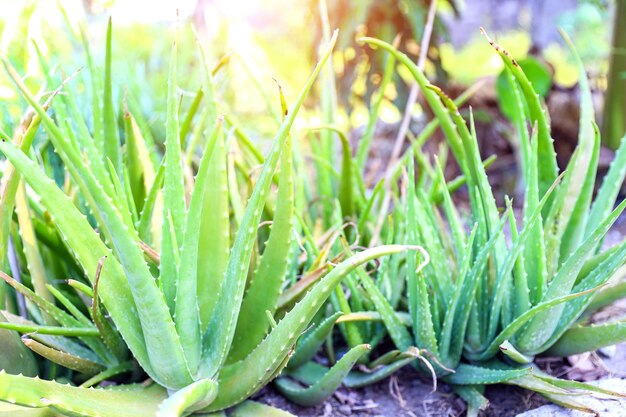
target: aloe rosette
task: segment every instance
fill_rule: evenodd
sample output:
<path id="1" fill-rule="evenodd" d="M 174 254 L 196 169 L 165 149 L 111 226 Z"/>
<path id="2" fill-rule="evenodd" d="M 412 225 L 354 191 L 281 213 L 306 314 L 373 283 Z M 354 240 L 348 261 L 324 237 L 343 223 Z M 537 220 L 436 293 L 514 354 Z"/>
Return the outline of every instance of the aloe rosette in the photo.
<path id="1" fill-rule="evenodd" d="M 417 270 L 414 256 L 407 257 L 406 296 L 411 328 L 401 321 L 393 306 L 378 287 L 370 285 L 366 288 L 397 347 L 402 350 L 414 345 L 431 353 L 434 372 L 468 402 L 470 415 L 475 415 L 488 404 L 480 388 L 486 384 L 509 383 L 537 391 L 555 403 L 592 412 L 575 398 L 577 394 L 597 392 L 621 395 L 578 382 L 561 380 L 544 374 L 532 363 L 537 355 L 572 355 L 626 340 L 626 328 L 622 321 L 587 327 L 585 320 L 589 313 L 624 294 L 619 272 L 626 262 L 626 242 L 603 250 L 602 240 L 626 206 L 626 201 L 615 204 L 625 173 L 626 140 L 622 143 L 595 199 L 593 195 L 597 170 L 600 139 L 594 119 L 589 88 L 581 63 L 581 111 L 579 143 L 566 169 L 559 176 L 548 117 L 541 100 L 519 66 L 505 50 L 489 40 L 503 61 L 517 100 L 515 124 L 518 134 L 525 188 L 521 221 L 514 215 L 510 202 L 501 215 L 492 192 L 478 148 L 471 112 L 468 126 L 454 102 L 430 82 L 409 58 L 381 40 L 365 38 L 361 42 L 387 51 L 411 73 L 436 117 L 467 184 L 470 206 L 467 217 L 454 206 L 441 168 L 418 151 L 415 155 L 422 170 L 416 184 L 412 157 L 408 158 L 408 184 L 396 212 L 397 217 L 404 216 L 405 228 L 400 238 L 405 244 L 420 244 L 429 254 L 429 264 Z M 511 239 L 506 237 L 504 229 L 507 224 Z M 418 364 L 428 375 L 432 371 Z"/>

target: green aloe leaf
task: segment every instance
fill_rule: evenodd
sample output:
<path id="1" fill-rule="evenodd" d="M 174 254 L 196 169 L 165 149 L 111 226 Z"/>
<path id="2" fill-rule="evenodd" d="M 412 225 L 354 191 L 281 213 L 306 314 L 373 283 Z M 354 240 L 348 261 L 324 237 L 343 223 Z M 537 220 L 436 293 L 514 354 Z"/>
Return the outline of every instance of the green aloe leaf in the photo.
<path id="1" fill-rule="evenodd" d="M 296 346 L 295 350 L 288 363 L 287 368 L 293 370 L 303 365 L 311 360 L 320 347 L 331 333 L 338 318 L 342 316 L 342 312 L 337 312 L 323 320 L 320 324 L 300 338 Z"/>
<path id="2" fill-rule="evenodd" d="M 605 218 L 609 216 L 613 208 L 626 174 L 626 136 L 622 140 L 608 171 L 604 179 L 590 210 L 586 226 L 585 237 L 589 236 Z"/>
<path id="3" fill-rule="evenodd" d="M 208 379 L 201 379 L 185 387 L 169 396 L 166 400 L 162 402 L 156 415 L 158 417 L 170 417 L 186 415 L 192 412 L 202 408 L 211 403 L 216 397 L 218 390 L 217 384 L 214 380 Z"/>
<path id="4" fill-rule="evenodd" d="M 107 28 L 104 83 L 102 112 L 103 140 L 103 151 L 104 161 L 110 160 L 115 168 L 115 172 L 120 175 L 122 171 L 122 163 L 119 134 L 113 102 L 112 73 L 111 67 L 112 63 L 112 21 L 109 17 Z"/>
<path id="5" fill-rule="evenodd" d="M 355 347 L 351 349 L 331 368 L 318 380 L 309 386 L 304 388 L 294 381 L 284 377 L 278 378 L 275 383 L 278 390 L 291 401 L 303 406 L 310 406 L 318 404 L 322 402 L 331 395 L 340 385 L 344 378 L 352 368 L 357 361 L 371 349 L 369 345 L 364 344 Z"/>
<path id="6" fill-rule="evenodd" d="M 575 172 L 573 181 L 571 185 L 578 193 L 577 199 L 562 239 L 560 254 L 562 263 L 574 251 L 584 237 L 587 220 L 595 186 L 600 144 L 600 132 L 595 122 L 595 116 L 591 91 L 584 66 L 573 45 L 565 33 L 560 31 L 568 45 L 577 64 L 579 72 L 580 104 L 580 112 L 578 145 L 581 149 L 581 157 L 573 168 Z"/>
<path id="7" fill-rule="evenodd" d="M 234 361 L 242 359 L 256 347 L 267 333 L 270 323 L 259 318 L 267 312 L 273 315 L 276 311 L 281 290 L 286 277 L 293 236 L 294 196 L 293 165 L 291 147 L 291 140 L 287 139 L 281 154 L 281 160 L 276 208 L 269 238 L 266 244 L 257 269 L 254 273 L 246 291 L 242 304 L 233 343 L 233 347 L 229 353 L 229 361 Z"/>
<path id="8" fill-rule="evenodd" d="M 625 199 L 596 229 L 579 247 L 570 257 L 553 279 L 543 300 L 552 300 L 569 293 L 574 285 L 576 278 L 586 259 L 590 257 L 599 242 L 604 236 L 626 206 Z M 550 339 L 558 325 L 556 318 L 560 318 L 563 310 L 564 305 L 557 305 L 549 310 L 541 313 L 534 317 L 516 341 L 516 346 L 525 352 L 531 352 Z"/>
<path id="9" fill-rule="evenodd" d="M 531 123 L 537 123 L 538 129 L 538 151 L 539 159 L 543 162 L 538 167 L 539 197 L 542 197 L 554 182 L 558 174 L 558 168 L 552 139 L 550 133 L 550 125 L 545 107 L 540 97 L 534 90 L 530 82 L 520 67 L 507 51 L 490 39 L 484 30 L 481 30 L 489 42 L 500 56 L 505 65 L 517 81 L 528 106 L 530 119 Z M 546 207 L 549 208 L 550 202 Z"/>
<path id="10" fill-rule="evenodd" d="M 164 164 L 163 205 L 161 255 L 159 282 L 168 307 L 173 315 L 175 307 L 176 287 L 178 279 L 178 263 L 180 247 L 183 243 L 183 237 L 186 220 L 186 210 L 184 186 L 184 179 L 179 136 L 178 103 L 176 92 L 177 84 L 177 44 L 174 43 L 170 57 L 168 79 L 167 112 Z M 167 216 L 171 216 L 173 228 L 173 233 L 170 232 L 170 223 Z"/>
<path id="11" fill-rule="evenodd" d="M 419 68 L 409 57 L 395 49 L 392 45 L 374 38 L 365 37 L 358 40 L 360 42 L 383 48 L 394 56 L 396 60 L 407 68 L 418 84 L 423 94 L 436 116 L 442 129 L 446 135 L 457 161 L 464 161 L 464 154 L 460 138 L 447 110 L 433 90 L 429 89 L 430 83 Z"/>
<path id="12" fill-rule="evenodd" d="M 626 342 L 626 322 L 619 322 L 597 325 L 573 327 L 568 330 L 559 338 L 557 342 L 544 353 L 549 356 L 557 356 L 562 357 L 579 354 L 585 352 L 594 351 L 604 347 Z"/>
<path id="13" fill-rule="evenodd" d="M 426 349 L 434 355 L 438 357 L 439 353 L 433 320 L 428 294 L 424 276 L 421 270 L 428 262 L 429 258 L 421 259 L 427 255 L 428 252 L 420 254 L 419 259 L 421 263 L 418 266 L 418 256 L 409 256 L 407 259 L 407 274 L 406 278 L 408 291 L 409 311 L 412 317 L 412 321 L 414 326 L 413 333 L 415 344 Z M 412 158 L 409 162 L 409 184 L 406 199 L 407 199 L 406 226 L 407 231 L 405 239 L 407 244 L 415 244 L 419 243 L 417 221 L 416 202 L 414 175 L 414 163 Z M 410 345 L 406 346 L 397 346 L 401 349 L 407 349 Z"/>
<path id="14" fill-rule="evenodd" d="M 489 401 L 484 396 L 484 387 L 480 385 L 473 386 L 469 385 L 455 385 L 452 390 L 463 399 L 467 404 L 468 408 L 467 413 L 467 417 L 478 417 L 479 413 L 486 410 L 489 405 Z"/>
<path id="15" fill-rule="evenodd" d="M 342 262 L 326 275 L 305 295 L 303 299 L 292 308 L 254 351 L 243 360 L 226 366 L 221 369 L 219 376 L 220 392 L 214 404 L 210 405 L 210 410 L 217 410 L 227 407 L 244 399 L 261 388 L 258 381 L 263 381 L 274 374 L 274 370 L 278 369 L 289 353 L 300 335 L 313 317 L 322 306 L 336 285 L 349 273 L 362 264 L 378 257 L 414 249 L 414 247 L 397 245 L 387 245 L 363 251 Z"/>
<path id="16" fill-rule="evenodd" d="M 11 374 L 22 374 L 26 376 L 34 376 L 38 374 L 37 362 L 32 354 L 22 342 L 19 336 L 16 332 L 8 330 L 0 330 L 0 344 L 4 347 L 0 353 L 0 369 Z M 7 323 L 4 316 L 0 311 L 0 324 Z"/>
<path id="17" fill-rule="evenodd" d="M 222 296 L 218 296 L 213 313 L 204 337 L 204 344 L 200 374 L 206 377 L 215 375 L 221 367 L 231 346 L 235 330 L 235 320 L 240 311 L 245 288 L 245 283 L 257 228 L 262 212 L 262 207 L 267 197 L 279 156 L 304 99 L 321 69 L 331 54 L 336 38 L 336 33 L 327 47 L 318 64 L 290 110 L 276 136 L 269 154 L 266 159 L 239 226 L 228 262 L 224 280 L 219 292 Z"/>
<path id="18" fill-rule="evenodd" d="M 95 389 L 74 387 L 40 379 L 11 375 L 0 370 L 0 397 L 5 401 L 23 406 L 36 408 L 49 407 L 63 414 L 82 415 L 105 417 L 152 417 L 156 415 L 159 404 L 166 398 L 167 394 L 165 390 L 156 384 L 146 387 L 142 385 L 133 385 L 120 388 Z"/>
<path id="19" fill-rule="evenodd" d="M 231 417 L 257 417 L 261 416 L 266 417 L 295 417 L 294 415 L 288 412 L 272 407 L 268 405 L 248 400 L 237 406 L 232 410 Z"/>
<path id="20" fill-rule="evenodd" d="M 374 362 L 370 364 L 371 372 L 352 371 L 345 377 L 343 382 L 346 387 L 353 388 L 358 388 L 375 383 L 383 379 L 388 377 L 405 366 L 415 362 L 421 355 L 417 348 L 412 347 L 403 352 L 397 351 L 390 352 L 386 359 L 387 363 L 378 365 Z"/>
<path id="21" fill-rule="evenodd" d="M 176 300 L 182 301 L 175 304 L 175 324 L 190 370 L 195 373 L 199 365 L 201 348 L 201 327 L 197 294 L 198 288 L 198 258 L 207 255 L 199 253 L 199 246 L 204 199 L 209 198 L 211 190 L 208 190 L 212 155 L 217 141 L 221 140 L 221 122 L 219 118 L 210 138 L 202 158 L 191 197 L 180 255 L 180 261 L 178 275 L 178 279 L 176 283 Z"/>
<path id="22" fill-rule="evenodd" d="M 28 206 L 26 192 L 23 186 L 18 187 L 15 203 L 15 209 L 17 214 L 20 234 L 23 249 L 26 260 L 26 265 L 30 274 L 33 288 L 36 293 L 48 302 L 53 302 L 54 298 L 46 286 L 47 280 L 47 274 L 35 234 L 31 219 L 32 215 Z M 45 323 L 53 326 L 57 322 L 46 314 L 43 315 Z"/>
<path id="23" fill-rule="evenodd" d="M 198 250 L 201 255 L 198 259 L 198 304 L 200 311 L 201 332 L 205 332 L 207 328 L 224 278 L 230 251 L 230 231 L 229 192 L 226 149 L 222 131 L 220 131 L 211 156 L 209 171 L 203 202 L 200 237 Z M 206 118 L 217 117 L 217 113 L 211 73 L 206 63 L 202 46 L 199 46 L 204 65 L 204 83 L 203 87 L 207 92 Z M 204 135 L 210 137 L 208 129 Z"/>
<path id="24" fill-rule="evenodd" d="M 456 368 L 454 373 L 444 377 L 443 380 L 448 383 L 462 385 L 476 385 L 502 383 L 514 379 L 530 374 L 532 368 L 529 367 L 517 369 L 491 369 L 486 367 L 464 364 L 459 364 Z"/>
<path id="25" fill-rule="evenodd" d="M 53 362 L 72 370 L 89 375 L 94 375 L 106 369 L 103 365 L 96 363 L 84 358 L 65 352 L 51 348 L 35 340 L 23 335 L 22 340 L 25 345 L 34 352 Z"/>
<path id="26" fill-rule="evenodd" d="M 153 279 L 148 270 L 139 248 L 126 231 L 121 220 L 108 201 L 103 195 L 104 202 L 98 205 L 106 215 L 117 233 L 110 233 L 115 236 L 118 256 L 125 260 L 125 271 L 118 262 L 111 259 L 103 270 L 102 284 L 100 294 L 108 310 L 125 340 L 146 371 L 156 377 L 165 385 L 175 386 L 189 382 L 189 378 L 179 342 L 175 333 L 174 325 Z M 0 151 L 7 156 L 41 198 L 44 205 L 49 211 L 67 244 L 85 270 L 87 276 L 92 280 L 100 258 L 109 255 L 110 251 L 71 202 L 41 170 L 21 152 L 7 142 L 0 142 Z M 140 319 L 127 314 L 134 305 Z M 102 193 L 95 184 L 90 188 Z M 152 364 L 158 370 L 159 374 L 153 373 Z M 48 117 L 45 113 L 41 113 L 43 121 Z M 158 327 L 153 325 L 156 322 L 160 323 Z M 85 178 L 89 179 L 90 174 L 86 174 Z"/>

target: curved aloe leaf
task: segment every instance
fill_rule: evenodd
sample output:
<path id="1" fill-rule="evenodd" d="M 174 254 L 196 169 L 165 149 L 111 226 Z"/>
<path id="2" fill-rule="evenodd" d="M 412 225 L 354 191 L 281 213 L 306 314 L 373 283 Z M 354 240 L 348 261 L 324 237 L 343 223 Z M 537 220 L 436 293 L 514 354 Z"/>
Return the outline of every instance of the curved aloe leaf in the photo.
<path id="1" fill-rule="evenodd" d="M 328 317 L 323 321 L 314 329 L 305 335 L 301 337 L 291 358 L 287 366 L 288 369 L 295 369 L 303 365 L 310 360 L 311 360 L 320 347 L 331 333 L 338 318 L 342 316 L 342 312 L 336 312 L 336 313 Z"/>
<path id="2" fill-rule="evenodd" d="M 346 387 L 353 388 L 358 388 L 372 384 L 388 377 L 404 366 L 414 362 L 421 355 L 417 348 L 411 347 L 404 352 L 394 351 L 380 357 L 385 359 L 385 363 L 376 364 L 380 360 L 370 363 L 371 372 L 352 371 L 345 377 L 343 382 Z"/>
<path id="3" fill-rule="evenodd" d="M 550 126 L 546 111 L 540 97 L 534 90 L 530 82 L 520 67 L 507 51 L 494 42 L 489 38 L 484 30 L 481 30 L 489 42 L 500 56 L 505 65 L 511 72 L 517 81 L 528 106 L 530 119 L 531 123 L 537 123 L 538 129 L 538 152 L 540 163 L 538 167 L 539 197 L 542 197 L 554 182 L 558 174 L 558 168 L 552 139 L 550 133 Z"/>
<path id="4" fill-rule="evenodd" d="M 291 379 L 285 378 L 278 378 L 275 383 L 278 390 L 290 400 L 300 405 L 307 406 L 311 406 L 322 402 L 331 395 L 339 386 L 344 378 L 352 368 L 357 361 L 370 350 L 370 346 L 365 344 L 359 345 L 351 349 L 331 368 L 319 379 L 309 386 L 304 388 Z"/>
<path id="5" fill-rule="evenodd" d="M 127 385 L 122 388 L 106 389 L 81 388 L 23 376 L 10 375 L 0 370 L 0 397 L 4 401 L 23 406 L 40 408 L 49 407 L 63 413 L 94 416 L 95 417 L 155 417 L 159 404 L 167 397 L 166 391 L 155 383 L 148 387 L 140 385 Z"/>
<path id="6" fill-rule="evenodd" d="M 599 242 L 608 231 L 611 226 L 626 207 L 625 199 L 594 231 L 569 258 L 553 279 L 546 293 L 544 300 L 548 301 L 567 294 L 571 291 L 577 276 L 584 263 L 588 259 Z M 550 339 L 559 323 L 555 318 L 560 318 L 563 310 L 563 305 L 557 305 L 549 310 L 541 313 L 534 317 L 520 336 L 516 340 L 516 345 L 521 351 L 530 352 Z"/>
<path id="7" fill-rule="evenodd" d="M 110 230 L 117 240 L 117 253 L 125 262 L 125 268 L 112 258 L 102 272 L 100 295 L 123 337 L 145 370 L 166 386 L 176 387 L 191 382 L 175 331 L 173 322 L 144 260 L 138 246 L 126 232 L 121 219 L 107 199 L 103 197 L 105 201 L 98 206 L 106 215 L 115 230 Z M 0 145 L 0 150 L 13 164 L 39 196 L 53 218 L 59 231 L 90 279 L 94 277 L 100 258 L 109 255 L 110 251 L 67 197 L 38 167 L 13 145 L 3 141 Z M 41 108 L 33 101 L 43 120 L 47 122 L 49 118 Z M 128 314 L 129 310 L 138 312 L 139 321 L 134 315 Z M 102 188 L 92 187 L 96 192 L 103 193 Z M 85 178 L 91 177 L 87 172 Z"/>
<path id="8" fill-rule="evenodd" d="M 621 321 L 619 322 L 596 325 L 574 327 L 566 331 L 556 343 L 549 349 L 545 353 L 545 355 L 562 357 L 579 354 L 585 352 L 594 351 L 600 348 L 621 343 L 626 341 L 626 322 Z"/>
<path id="9" fill-rule="evenodd" d="M 302 300 L 293 307 L 252 353 L 242 360 L 222 368 L 219 375 L 220 392 L 215 402 L 210 406 L 210 410 L 219 410 L 241 401 L 262 387 L 257 382 L 264 380 L 265 374 L 273 374 L 287 357 L 295 342 L 313 317 L 321 307 L 339 282 L 349 273 L 360 265 L 378 257 L 415 249 L 415 247 L 398 245 L 387 245 L 363 251 L 342 262 L 318 282 L 305 296 Z"/>
<path id="10" fill-rule="evenodd" d="M 101 365 L 84 358 L 51 348 L 28 337 L 24 336 L 23 335 L 22 340 L 27 347 L 33 351 L 55 363 L 59 364 L 65 367 L 91 376 L 104 370 L 105 368 Z"/>

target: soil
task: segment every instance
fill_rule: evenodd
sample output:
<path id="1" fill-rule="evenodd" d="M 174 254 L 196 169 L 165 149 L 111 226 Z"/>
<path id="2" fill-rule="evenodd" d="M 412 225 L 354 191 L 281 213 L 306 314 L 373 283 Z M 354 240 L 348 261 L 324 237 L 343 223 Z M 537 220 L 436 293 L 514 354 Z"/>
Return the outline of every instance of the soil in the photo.
<path id="1" fill-rule="evenodd" d="M 436 392 L 432 392 L 432 383 L 425 379 L 410 367 L 406 367 L 393 376 L 376 384 L 356 390 L 340 389 L 324 403 L 314 407 L 300 407 L 283 398 L 274 388 L 268 387 L 258 394 L 256 400 L 290 412 L 299 417 L 339 417 L 343 416 L 358 417 L 451 417 L 464 415 L 466 410 L 464 403 L 450 390 L 449 386 L 440 384 Z M 522 412 L 544 405 L 548 402 L 537 394 L 512 386 L 501 385 L 488 387 L 485 394 L 491 405 L 482 417 L 512 417 Z"/>

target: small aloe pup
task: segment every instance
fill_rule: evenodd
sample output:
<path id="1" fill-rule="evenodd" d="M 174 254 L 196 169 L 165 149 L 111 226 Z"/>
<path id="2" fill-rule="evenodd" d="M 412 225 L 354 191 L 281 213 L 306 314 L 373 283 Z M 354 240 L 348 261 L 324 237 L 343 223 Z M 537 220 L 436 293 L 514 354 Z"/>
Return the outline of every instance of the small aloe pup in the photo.
<path id="1" fill-rule="evenodd" d="M 537 355 L 568 355 L 593 350 L 626 340 L 626 325 L 621 321 L 598 326 L 586 326 L 584 320 L 589 313 L 624 294 L 623 283 L 604 288 L 626 265 L 626 240 L 608 249 L 602 249 L 603 238 L 626 206 L 626 199 L 614 207 L 626 170 L 626 140 L 622 144 L 597 195 L 593 201 L 600 141 L 594 119 L 589 88 L 581 63 L 581 112 L 579 142 L 566 170 L 559 175 L 548 119 L 543 104 L 521 69 L 505 50 L 490 41 L 504 62 L 517 102 L 516 126 L 519 134 L 525 184 L 522 219 L 515 218 L 509 202 L 501 216 L 481 160 L 471 113 L 468 127 L 454 103 L 438 88 L 430 84 L 417 66 L 387 43 L 366 37 L 363 42 L 391 52 L 413 75 L 447 138 L 448 144 L 466 179 L 471 207 L 466 219 L 453 204 L 440 166 L 427 166 L 416 184 L 412 157 L 408 165 L 408 184 L 401 206 L 405 216 L 404 243 L 422 245 L 430 255 L 429 264 L 416 272 L 414 255 L 407 258 L 406 296 L 412 334 L 402 324 L 391 306 L 374 286 L 366 286 L 398 349 L 414 345 L 431 353 L 436 359 L 433 364 L 439 377 L 450 384 L 469 404 L 469 415 L 475 415 L 488 404 L 482 393 L 483 385 L 501 383 L 517 385 L 540 393 L 553 402 L 589 412 L 595 412 L 576 400 L 576 395 L 597 392 L 613 395 L 622 395 L 586 384 L 554 378 L 539 370 L 533 362 Z M 440 208 L 431 198 L 434 190 L 442 190 L 443 200 Z M 508 223 L 511 241 L 505 237 L 504 225 Z"/>
<path id="2" fill-rule="evenodd" d="M 291 154 L 289 132 L 307 92 L 332 51 L 336 37 L 335 32 L 311 76 L 279 128 L 238 225 L 230 251 L 228 238 L 229 212 L 225 182 L 226 161 L 220 120 L 207 133 L 206 144 L 193 184 L 185 183 L 177 113 L 176 82 L 176 47 L 172 52 L 169 74 L 165 156 L 141 214 L 153 217 L 154 194 L 162 195 L 162 212 L 160 254 L 145 245 L 141 239 L 142 225 L 153 220 L 134 217 L 127 169 L 121 161 L 110 92 L 110 74 L 106 74 L 102 120 L 105 133 L 94 140 L 85 129 L 74 132 L 66 122 L 60 127 L 30 93 L 8 62 L 3 64 L 47 132 L 54 147 L 92 213 L 101 237 L 73 202 L 24 151 L 3 134 L 0 150 L 36 196 L 91 285 L 77 286 L 93 298 L 93 322 L 58 297 L 73 317 L 3 273 L 2 277 L 52 318 L 49 325 L 21 321 L 16 317 L 0 327 L 47 336 L 35 338 L 39 351 L 67 366 L 73 361 L 98 365 L 90 369 L 75 369 L 85 374 L 100 372 L 95 378 L 120 373 L 128 358 L 124 347 L 156 384 L 146 387 L 133 385 L 104 389 L 86 389 L 0 372 L 0 400 L 27 407 L 43 408 L 69 415 L 110 416 L 175 416 L 218 411 L 240 403 L 276 377 L 286 365 L 297 340 L 338 283 L 354 268 L 379 256 L 415 249 L 400 244 L 368 249 L 344 260 L 327 273 L 277 321 L 259 319 L 275 312 L 289 254 L 293 213 Z M 279 162 L 279 193 L 272 230 L 259 264 L 247 283 L 257 231 Z M 226 242 L 210 252 L 211 242 Z M 187 205 L 184 186 L 191 190 Z M 112 321 L 99 313 L 102 306 Z M 71 340 L 78 336 L 83 345 Z M 118 331 L 123 344 L 116 339 Z"/>

